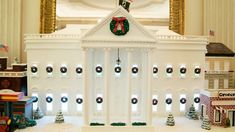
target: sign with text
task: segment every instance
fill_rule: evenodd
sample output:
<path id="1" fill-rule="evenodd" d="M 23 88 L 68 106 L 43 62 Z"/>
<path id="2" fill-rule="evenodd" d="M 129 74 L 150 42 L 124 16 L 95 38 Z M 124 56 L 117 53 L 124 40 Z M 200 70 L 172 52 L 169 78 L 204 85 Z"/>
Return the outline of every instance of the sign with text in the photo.
<path id="1" fill-rule="evenodd" d="M 218 97 L 221 98 L 235 98 L 235 91 L 219 91 L 218 93 Z"/>

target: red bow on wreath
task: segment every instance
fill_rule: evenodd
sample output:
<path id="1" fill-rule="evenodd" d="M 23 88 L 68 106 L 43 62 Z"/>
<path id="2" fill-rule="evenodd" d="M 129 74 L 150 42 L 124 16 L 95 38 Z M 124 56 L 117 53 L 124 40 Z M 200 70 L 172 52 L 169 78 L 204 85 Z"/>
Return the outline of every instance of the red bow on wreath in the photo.
<path id="1" fill-rule="evenodd" d="M 115 34 L 117 31 L 118 25 L 120 24 L 122 32 L 123 34 L 125 31 L 123 22 L 127 19 L 124 17 L 113 17 L 112 20 L 114 20 L 116 23 L 114 28 L 113 31 Z"/>

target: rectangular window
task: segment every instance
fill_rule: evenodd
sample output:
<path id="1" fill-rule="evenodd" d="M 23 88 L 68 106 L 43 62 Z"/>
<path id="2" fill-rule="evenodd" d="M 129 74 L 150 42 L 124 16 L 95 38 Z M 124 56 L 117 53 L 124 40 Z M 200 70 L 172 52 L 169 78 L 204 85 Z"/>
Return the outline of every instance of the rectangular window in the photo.
<path id="1" fill-rule="evenodd" d="M 224 88 L 227 89 L 229 88 L 229 83 L 228 79 L 224 79 Z"/>
<path id="2" fill-rule="evenodd" d="M 194 100 L 194 106 L 196 111 L 200 110 L 199 109 L 199 104 L 201 103 L 196 103 Z M 200 98 L 200 94 L 194 94 L 194 99 L 198 97 Z"/>
<path id="3" fill-rule="evenodd" d="M 220 122 L 221 116 L 221 114 L 219 110 L 215 110 L 215 122 Z"/>
<path id="4" fill-rule="evenodd" d="M 132 112 L 137 112 L 138 111 L 138 96 L 136 95 L 132 95 L 131 100 L 132 98 L 132 105 L 131 106 Z M 137 100 L 135 100 L 136 98 Z M 135 102 L 136 102 L 136 103 L 135 104 Z"/>
<path id="5" fill-rule="evenodd" d="M 46 99 L 48 97 L 52 98 L 52 101 L 51 102 L 47 102 L 46 104 L 47 108 L 47 111 L 52 111 L 53 109 L 53 95 L 51 93 L 47 93 L 49 94 L 46 94 Z"/>
<path id="6" fill-rule="evenodd" d="M 219 87 L 219 80 L 218 79 L 214 79 L 214 89 L 218 89 Z"/>
<path id="7" fill-rule="evenodd" d="M 206 61 L 205 66 L 205 71 L 210 71 L 210 66 L 209 61 Z"/>
<path id="8" fill-rule="evenodd" d="M 61 108 L 62 112 L 67 112 L 68 110 L 68 94 L 66 93 L 62 93 L 61 96 Z M 66 101 L 66 99 L 67 99 L 67 100 Z"/>
<path id="9" fill-rule="evenodd" d="M 166 110 L 167 112 L 171 112 L 172 106 L 172 102 L 169 104 L 166 103 Z M 166 94 L 166 100 L 169 99 L 173 100 L 172 99 L 172 94 Z"/>
<path id="10" fill-rule="evenodd" d="M 97 111 L 102 111 L 103 105 L 102 106 L 103 102 L 99 103 L 96 102 L 96 104 L 98 105 L 96 105 Z M 103 99 L 103 95 L 101 94 L 97 94 L 97 96 L 96 100 L 97 101 L 98 96 L 99 97 Z"/>
<path id="11" fill-rule="evenodd" d="M 224 71 L 229 71 L 230 67 L 230 65 L 229 61 L 225 61 L 224 64 Z"/>
<path id="12" fill-rule="evenodd" d="M 205 87 L 204 85 L 205 89 L 207 89 L 209 88 L 209 80 L 207 79 L 205 79 L 204 83 Z"/>
<path id="13" fill-rule="evenodd" d="M 214 64 L 214 70 L 216 71 L 220 71 L 220 65 L 219 61 L 215 61 Z"/>
<path id="14" fill-rule="evenodd" d="M 38 102 L 39 101 L 33 103 L 33 110 L 36 110 L 38 106 Z M 38 94 L 36 93 L 32 93 L 32 96 L 37 98 L 38 100 Z"/>
<path id="15" fill-rule="evenodd" d="M 167 64 L 166 68 L 166 72 L 167 78 L 171 78 L 172 76 L 173 70 L 173 66 L 169 64 Z"/>
<path id="16" fill-rule="evenodd" d="M 76 96 L 77 110 L 78 112 L 82 112 L 83 107 L 81 106 L 83 106 L 82 103 L 83 98 L 81 94 L 79 94 Z"/>
<path id="17" fill-rule="evenodd" d="M 158 100 L 158 96 L 157 95 L 153 95 L 152 98 L 152 103 L 156 103 L 157 104 L 152 104 L 152 110 L 153 112 L 157 112 L 158 105 L 158 101 L 156 100 Z"/>
<path id="18" fill-rule="evenodd" d="M 186 95 L 185 94 L 181 94 L 180 97 L 180 111 L 183 112 L 185 111 L 186 105 L 186 101 L 185 103 L 186 99 Z"/>

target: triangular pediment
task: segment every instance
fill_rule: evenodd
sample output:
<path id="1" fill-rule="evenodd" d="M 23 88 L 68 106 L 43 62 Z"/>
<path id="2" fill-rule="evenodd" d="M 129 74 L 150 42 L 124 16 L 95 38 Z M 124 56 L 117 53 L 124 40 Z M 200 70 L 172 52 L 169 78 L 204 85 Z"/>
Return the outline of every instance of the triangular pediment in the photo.
<path id="1" fill-rule="evenodd" d="M 82 47 L 123 47 L 135 47 L 135 43 L 138 47 L 148 47 L 156 43 L 156 41 L 155 37 L 138 22 L 124 9 L 121 6 L 117 8 L 94 27 L 84 34 L 81 38 L 82 43 Z M 129 30 L 125 35 L 119 36 L 111 32 L 110 27 L 110 22 L 112 21 L 113 17 L 125 17 L 129 24 Z M 109 45 L 105 44 L 105 46 L 104 43 L 110 43 Z M 124 45 L 122 44 L 126 43 L 129 45 Z M 120 45 L 117 44 L 119 43 Z"/>

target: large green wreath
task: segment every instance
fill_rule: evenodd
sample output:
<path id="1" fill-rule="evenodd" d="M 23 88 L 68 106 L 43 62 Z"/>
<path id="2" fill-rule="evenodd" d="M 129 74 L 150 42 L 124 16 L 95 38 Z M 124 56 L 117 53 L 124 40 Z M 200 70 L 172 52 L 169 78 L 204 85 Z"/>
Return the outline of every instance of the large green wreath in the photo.
<path id="1" fill-rule="evenodd" d="M 113 17 L 112 21 L 110 23 L 110 31 L 114 34 L 119 36 L 124 35 L 129 31 L 129 24 L 128 20 L 124 17 Z M 122 30 L 121 28 L 121 30 L 119 29 L 118 31 L 117 27 L 118 25 L 121 25 Z"/>

